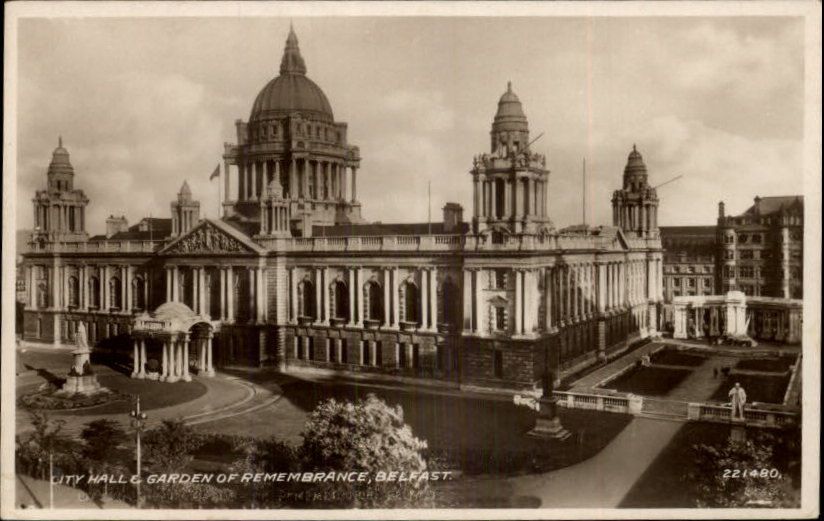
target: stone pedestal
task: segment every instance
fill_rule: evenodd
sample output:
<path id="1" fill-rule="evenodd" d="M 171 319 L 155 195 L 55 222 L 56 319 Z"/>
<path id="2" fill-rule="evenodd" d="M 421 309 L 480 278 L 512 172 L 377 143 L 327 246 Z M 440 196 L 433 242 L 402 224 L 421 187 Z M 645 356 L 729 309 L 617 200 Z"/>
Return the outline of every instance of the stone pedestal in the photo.
<path id="1" fill-rule="evenodd" d="M 539 400 L 540 407 L 534 428 L 528 432 L 528 436 L 543 438 L 549 438 L 563 440 L 571 436 L 570 432 L 564 429 L 557 414 L 557 398 L 552 397 Z"/>
<path id="2" fill-rule="evenodd" d="M 731 427 L 729 439 L 734 442 L 745 442 L 747 438 L 746 435 L 746 429 L 744 425 L 742 419 L 735 422 L 739 424 L 733 424 Z"/>
<path id="3" fill-rule="evenodd" d="M 99 392 L 109 391 L 102 387 L 97 380 L 97 376 L 93 374 L 80 376 L 68 376 L 66 381 L 61 390 L 61 393 L 69 396 L 77 394 L 95 394 Z"/>

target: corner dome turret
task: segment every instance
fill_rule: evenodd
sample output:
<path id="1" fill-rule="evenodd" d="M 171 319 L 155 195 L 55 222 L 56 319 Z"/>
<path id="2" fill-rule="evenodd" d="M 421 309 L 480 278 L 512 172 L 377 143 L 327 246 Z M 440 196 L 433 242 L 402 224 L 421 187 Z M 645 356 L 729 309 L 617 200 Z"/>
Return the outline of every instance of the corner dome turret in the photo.
<path id="1" fill-rule="evenodd" d="M 642 156 L 637 150 L 636 146 L 634 143 L 633 148 L 628 157 L 628 160 L 624 172 L 625 175 L 634 174 L 647 174 L 647 169 Z"/>

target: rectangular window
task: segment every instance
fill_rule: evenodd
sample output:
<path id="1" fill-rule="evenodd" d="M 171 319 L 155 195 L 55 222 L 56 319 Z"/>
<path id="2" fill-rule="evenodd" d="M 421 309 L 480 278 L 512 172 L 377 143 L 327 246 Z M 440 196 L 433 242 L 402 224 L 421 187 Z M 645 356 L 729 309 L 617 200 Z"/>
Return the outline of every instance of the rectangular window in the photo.
<path id="1" fill-rule="evenodd" d="M 406 344 L 402 343 L 398 343 L 398 367 L 405 368 L 407 365 L 407 361 Z"/>
<path id="2" fill-rule="evenodd" d="M 493 373 L 495 378 L 503 378 L 503 353 L 499 350 L 494 350 L 493 369 Z"/>
<path id="3" fill-rule="evenodd" d="M 445 354 L 446 350 L 445 346 L 439 344 L 436 347 L 436 366 L 437 370 L 441 371 L 445 370 L 446 366 Z"/>
<path id="4" fill-rule="evenodd" d="M 712 284 L 712 280 L 708 278 L 703 280 L 704 287 L 708 288 L 711 287 Z"/>
<path id="5" fill-rule="evenodd" d="M 688 284 L 690 288 L 694 288 L 696 285 L 695 279 L 693 278 L 689 278 L 688 280 Z"/>
<path id="6" fill-rule="evenodd" d="M 680 278 L 673 278 L 673 286 L 675 287 L 679 287 L 680 285 Z"/>
<path id="7" fill-rule="evenodd" d="M 369 342 L 365 340 L 361 340 L 361 354 L 360 365 L 369 365 L 370 358 L 369 347 Z"/>
<path id="8" fill-rule="evenodd" d="M 341 358 L 340 363 L 344 364 L 348 363 L 348 342 L 346 338 L 342 338 L 341 341 Z"/>
<path id="9" fill-rule="evenodd" d="M 315 354 L 315 346 L 314 337 L 310 336 L 309 338 L 308 336 L 308 355 L 307 359 L 311 361 L 315 359 L 314 352 Z"/>
<path id="10" fill-rule="evenodd" d="M 753 250 L 742 250 L 740 253 L 740 258 L 743 259 L 750 260 L 748 259 L 753 259 Z"/>
<path id="11" fill-rule="evenodd" d="M 382 348 L 382 341 L 378 341 L 375 343 L 376 355 L 376 366 L 380 367 L 383 365 L 382 354 L 383 349 Z"/>
<path id="12" fill-rule="evenodd" d="M 505 290 L 507 281 L 507 271 L 504 269 L 496 269 L 494 273 L 494 289 L 501 290 Z"/>
<path id="13" fill-rule="evenodd" d="M 495 326 L 497 331 L 506 331 L 506 313 L 504 307 L 495 307 Z"/>
<path id="14" fill-rule="evenodd" d="M 418 345 L 417 343 L 413 345 L 413 370 L 418 371 L 420 367 L 420 354 L 419 343 Z"/>

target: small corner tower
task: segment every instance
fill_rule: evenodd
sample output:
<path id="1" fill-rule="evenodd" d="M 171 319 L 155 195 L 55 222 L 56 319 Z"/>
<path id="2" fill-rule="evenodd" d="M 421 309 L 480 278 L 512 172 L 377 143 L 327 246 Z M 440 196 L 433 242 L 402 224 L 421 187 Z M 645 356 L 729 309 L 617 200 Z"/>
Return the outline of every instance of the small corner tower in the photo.
<path id="1" fill-rule="evenodd" d="M 171 203 L 172 225 L 172 236 L 176 237 L 187 233 L 196 225 L 199 220 L 199 215 L 200 203 L 193 200 L 192 194 L 188 183 L 184 180 L 176 200 Z"/>
<path id="2" fill-rule="evenodd" d="M 626 235 L 638 237 L 658 237 L 657 214 L 658 200 L 655 188 L 649 186 L 647 169 L 642 157 L 634 144 L 624 170 L 622 189 L 615 191 L 612 198 L 613 214 L 613 225 L 620 227 Z"/>
<path id="3" fill-rule="evenodd" d="M 478 233 L 493 232 L 510 234 L 539 233 L 552 227 L 546 204 L 548 188 L 549 172 L 545 167 L 545 156 L 530 151 L 528 122 L 519 99 L 508 82 L 506 91 L 500 98 L 490 134 L 491 140 L 491 152 L 475 156 L 471 173 L 473 180 L 473 232 Z"/>
<path id="4" fill-rule="evenodd" d="M 85 210 L 89 201 L 82 190 L 75 190 L 73 184 L 74 172 L 67 149 L 63 147 L 62 136 L 58 140 L 58 146 L 53 152 L 53 156 L 47 171 L 47 190 L 38 190 L 33 200 L 34 214 L 34 233 L 32 239 L 39 242 L 80 242 L 88 240 L 88 236 L 85 230 Z"/>

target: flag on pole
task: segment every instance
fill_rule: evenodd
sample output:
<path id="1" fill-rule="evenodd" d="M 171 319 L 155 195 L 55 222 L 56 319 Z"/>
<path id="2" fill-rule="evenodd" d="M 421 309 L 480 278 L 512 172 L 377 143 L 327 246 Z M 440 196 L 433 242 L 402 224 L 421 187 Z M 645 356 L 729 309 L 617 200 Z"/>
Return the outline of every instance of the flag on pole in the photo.
<path id="1" fill-rule="evenodd" d="M 212 173 L 209 178 L 210 181 L 217 177 L 219 177 L 220 173 L 220 164 L 218 163 L 216 167 Z"/>

